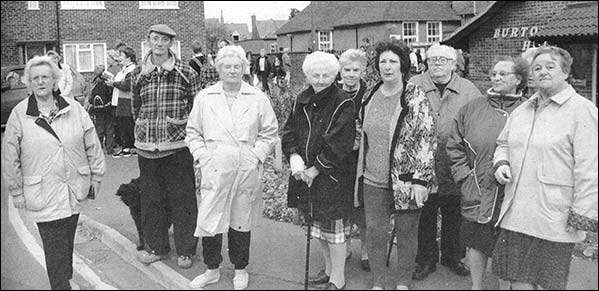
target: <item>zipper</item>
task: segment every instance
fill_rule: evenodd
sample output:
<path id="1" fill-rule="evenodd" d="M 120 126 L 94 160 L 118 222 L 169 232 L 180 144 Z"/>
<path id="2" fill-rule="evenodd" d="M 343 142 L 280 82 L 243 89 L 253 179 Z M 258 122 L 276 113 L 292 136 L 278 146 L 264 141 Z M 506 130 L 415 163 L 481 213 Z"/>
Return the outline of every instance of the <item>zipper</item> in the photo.
<path id="1" fill-rule="evenodd" d="M 479 197 L 482 197 L 482 195 L 479 183 L 477 176 L 476 169 L 476 158 L 477 154 L 470 143 L 464 138 L 463 139 L 465 143 L 466 143 L 468 147 L 474 154 L 473 173 L 474 178 L 476 186 L 477 186 Z"/>
<path id="2" fill-rule="evenodd" d="M 156 104 L 156 125 L 155 129 L 156 135 L 155 150 L 158 150 L 159 141 L 160 139 L 159 134 L 160 136 L 159 126 L 160 106 L 159 108 L 160 88 L 160 82 L 161 76 L 159 72 L 157 80 L 157 85 Z"/>
<path id="3" fill-rule="evenodd" d="M 305 162 L 308 162 L 308 150 L 311 134 L 311 123 L 307 112 L 305 106 L 303 106 L 303 110 L 305 114 L 306 118 L 308 122 L 309 130 L 308 138 L 306 144 L 305 152 L 306 158 Z"/>

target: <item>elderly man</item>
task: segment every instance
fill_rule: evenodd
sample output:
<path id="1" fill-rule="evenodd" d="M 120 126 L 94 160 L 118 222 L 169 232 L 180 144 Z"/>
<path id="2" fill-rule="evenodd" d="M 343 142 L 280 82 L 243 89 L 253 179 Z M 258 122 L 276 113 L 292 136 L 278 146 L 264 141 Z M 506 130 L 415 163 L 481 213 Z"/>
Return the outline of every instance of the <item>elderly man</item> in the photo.
<path id="1" fill-rule="evenodd" d="M 189 268 L 192 264 L 191 257 L 195 254 L 197 241 L 193 234 L 196 226 L 197 210 L 195 191 L 195 181 L 192 156 L 185 143 L 186 132 L 185 128 L 193 102 L 193 98 L 200 90 L 199 76 L 191 67 L 178 59 L 170 48 L 176 33 L 166 25 L 160 24 L 149 27 L 148 40 L 151 49 L 133 73 L 132 84 L 133 97 L 132 101 L 135 124 L 135 145 L 138 150 L 138 160 L 140 171 L 141 203 L 146 250 L 138 259 L 143 263 L 148 264 L 166 258 L 169 252 L 168 216 L 174 225 L 174 236 L 179 268 Z"/>
<path id="2" fill-rule="evenodd" d="M 260 55 L 255 62 L 255 74 L 258 75 L 259 79 L 262 83 L 263 91 L 268 94 L 270 93 L 268 82 L 268 78 L 270 74 L 274 69 L 272 64 L 266 55 L 265 49 L 260 49 Z"/>
<path id="3" fill-rule="evenodd" d="M 422 88 L 430 102 L 436 118 L 436 133 L 438 140 L 437 150 L 435 154 L 435 173 L 437 182 L 424 206 L 419 220 L 418 241 L 418 251 L 416 259 L 417 267 L 412 279 L 419 280 L 424 280 L 428 275 L 436 270 L 436 264 L 439 260 L 439 252 L 436 240 L 437 228 L 437 210 L 441 209 L 442 218 L 441 249 L 441 264 L 449 268 L 455 273 L 462 276 L 467 276 L 470 272 L 461 261 L 465 254 L 465 248 L 461 245 L 459 233 L 461 217 L 460 210 L 460 191 L 452 178 L 450 167 L 451 163 L 446 153 L 446 145 L 452 121 L 458 111 L 462 106 L 476 98 L 483 96 L 473 83 L 457 75 L 455 69 L 458 56 L 454 48 L 444 45 L 432 45 L 427 52 L 427 59 L 429 70 L 425 73 L 412 77 L 410 81 Z"/>

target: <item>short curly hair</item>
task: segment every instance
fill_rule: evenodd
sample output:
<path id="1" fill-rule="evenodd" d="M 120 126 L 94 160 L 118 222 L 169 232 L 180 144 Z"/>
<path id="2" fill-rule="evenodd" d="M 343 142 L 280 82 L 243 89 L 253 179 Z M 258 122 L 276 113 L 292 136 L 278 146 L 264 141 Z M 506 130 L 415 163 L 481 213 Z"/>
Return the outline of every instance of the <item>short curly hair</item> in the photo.
<path id="1" fill-rule="evenodd" d="M 34 57 L 28 61 L 25 67 L 24 71 L 24 75 L 22 79 L 21 78 L 22 83 L 26 85 L 28 89 L 32 89 L 31 84 L 31 79 L 30 75 L 32 67 L 41 66 L 46 66 L 50 68 L 52 76 L 54 80 L 54 88 L 52 89 L 57 89 L 57 81 L 61 78 L 62 74 L 56 63 L 52 59 L 52 57 L 47 55 L 48 56 L 38 56 Z"/>
<path id="2" fill-rule="evenodd" d="M 535 53 L 532 59 L 531 64 L 531 68 L 536 58 L 543 54 L 550 54 L 551 57 L 559 62 L 563 72 L 567 75 L 571 72 L 571 66 L 573 62 L 573 59 L 568 51 L 559 47 L 555 46 L 543 46 L 538 49 Z"/>
<path id="3" fill-rule="evenodd" d="M 516 76 L 520 77 L 520 82 L 517 86 L 517 90 L 520 91 L 524 90 L 527 86 L 527 82 L 530 70 L 530 67 L 528 63 L 524 58 L 520 57 L 514 57 L 503 55 L 495 57 L 495 59 L 492 66 L 491 65 L 491 70 L 500 62 L 504 61 L 513 63 L 512 68 Z"/>
<path id="4" fill-rule="evenodd" d="M 381 54 L 385 52 L 390 51 L 399 56 L 400 63 L 400 69 L 402 76 L 403 81 L 407 81 L 409 78 L 410 62 L 409 53 L 410 55 L 410 50 L 403 40 L 395 39 L 391 41 L 382 41 L 377 43 L 375 47 L 375 66 L 376 70 L 380 73 L 379 62 Z"/>

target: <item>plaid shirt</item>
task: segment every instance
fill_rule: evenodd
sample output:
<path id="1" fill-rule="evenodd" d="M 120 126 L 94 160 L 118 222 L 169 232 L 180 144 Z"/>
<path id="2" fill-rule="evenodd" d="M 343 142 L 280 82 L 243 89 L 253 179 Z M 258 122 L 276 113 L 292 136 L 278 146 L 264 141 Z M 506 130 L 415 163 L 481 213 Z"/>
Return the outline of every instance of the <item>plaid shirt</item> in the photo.
<path id="1" fill-rule="evenodd" d="M 133 71 L 132 86 L 133 96 L 132 101 L 135 124 L 135 146 L 141 150 L 150 151 L 166 151 L 186 147 L 184 140 L 186 135 L 185 129 L 189 113 L 193 104 L 193 99 L 201 89 L 200 79 L 196 71 L 188 65 L 183 63 L 178 59 L 167 61 L 160 71 L 156 68 L 147 70 L 153 66 L 147 55 L 144 63 Z"/>
<path id="2" fill-rule="evenodd" d="M 201 73 L 200 77 L 201 83 L 201 87 L 202 89 L 206 88 L 215 84 L 219 81 L 219 77 L 218 72 L 214 66 L 211 66 L 207 64 L 201 68 Z"/>

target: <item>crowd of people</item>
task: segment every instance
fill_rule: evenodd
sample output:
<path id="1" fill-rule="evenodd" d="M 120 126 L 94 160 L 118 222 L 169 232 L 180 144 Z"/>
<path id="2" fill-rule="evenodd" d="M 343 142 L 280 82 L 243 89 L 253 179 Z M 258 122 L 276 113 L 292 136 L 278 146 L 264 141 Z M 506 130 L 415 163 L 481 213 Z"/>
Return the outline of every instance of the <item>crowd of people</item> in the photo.
<path id="1" fill-rule="evenodd" d="M 360 264 L 363 271 L 370 272 L 372 290 L 409 290 L 414 280 L 425 280 L 440 263 L 459 276 L 471 276 L 472 290 L 481 289 L 488 261 L 492 257 L 492 272 L 500 278 L 500 289 L 565 289 L 574 244 L 583 240 L 586 232 L 597 232 L 597 107 L 579 94 L 567 82 L 573 59 L 566 50 L 552 46 L 538 48 L 524 56 L 498 56 L 490 69 L 491 87 L 483 95 L 469 79 L 463 53 L 447 45 L 434 44 L 422 55 L 398 39 L 334 54 L 318 51 L 306 55 L 302 67 L 308 86 L 297 95 L 280 135 L 282 150 L 290 166 L 287 197 L 288 207 L 296 208 L 311 237 L 319 240 L 325 264 L 308 282 L 319 289 L 342 290 L 346 287 L 345 264 L 354 223 L 360 231 Z M 104 156 L 138 156 L 144 248 L 137 260 L 146 265 L 165 259 L 171 250 L 168 229 L 172 223 L 178 267 L 191 268 L 200 238 L 206 271 L 191 280 L 190 288 L 201 288 L 220 281 L 223 234 L 227 233 L 229 258 L 235 267 L 233 285 L 236 290 L 248 288 L 251 232 L 261 214 L 261 178 L 265 162 L 279 138 L 279 125 L 270 101 L 269 76 L 275 76 L 277 83 L 290 84 L 291 61 L 287 49 L 281 49 L 272 62 L 261 49 L 259 57 L 223 40 L 214 59 L 203 54 L 200 43 L 193 43 L 194 56 L 188 63 L 180 60 L 171 49 L 177 33 L 165 24 L 151 25 L 146 36 L 151 50 L 139 59 L 132 48 L 124 44 L 107 52 L 108 67 L 95 67 L 91 93 L 83 106 L 70 97 L 69 69 L 55 52 L 28 60 L 23 80 L 32 93 L 13 110 L 6 125 L 2 148 L 2 172 L 15 208 L 24 208 L 37 224 L 44 248 L 48 275 L 52 289 L 71 289 L 73 243 L 82 201 L 94 198 L 106 169 Z M 440 248 L 437 242 L 438 210 L 441 214 Z M 389 266 L 391 250 L 396 245 L 395 266 Z"/>

